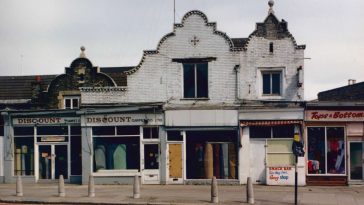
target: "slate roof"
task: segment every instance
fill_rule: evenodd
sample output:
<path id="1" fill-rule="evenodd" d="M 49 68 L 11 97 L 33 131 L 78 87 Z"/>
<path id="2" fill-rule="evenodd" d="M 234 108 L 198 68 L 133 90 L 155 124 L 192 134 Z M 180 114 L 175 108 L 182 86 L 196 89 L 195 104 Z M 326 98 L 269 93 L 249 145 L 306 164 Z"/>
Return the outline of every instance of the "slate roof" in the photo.
<path id="1" fill-rule="evenodd" d="M 32 88 L 31 83 L 36 81 L 35 80 L 36 76 L 35 75 L 31 76 L 0 76 L 0 100 L 12 100 L 27 99 L 31 99 L 32 95 Z M 43 88 L 46 89 L 48 85 L 57 75 L 41 75 L 41 79 Z"/>
<path id="2" fill-rule="evenodd" d="M 104 73 L 111 77 L 115 82 L 117 85 L 118 86 L 127 86 L 127 76 L 124 74 L 122 73 L 128 71 L 136 67 L 132 66 L 129 66 L 127 67 L 100 67 L 100 72 Z"/>
<path id="3" fill-rule="evenodd" d="M 231 38 L 232 42 L 233 40 L 234 48 L 240 48 L 240 49 L 244 48 L 249 39 L 247 38 Z"/>
<path id="4" fill-rule="evenodd" d="M 318 101 L 364 101 L 364 82 L 359 82 L 361 83 L 357 83 L 337 88 L 325 91 L 318 93 Z"/>
<path id="5" fill-rule="evenodd" d="M 31 83 L 35 81 L 36 75 L 30 75 L 28 76 L 0 76 L 0 100 L 14 100 L 27 99 L 31 99 L 32 95 L 32 88 Z M 123 75 L 123 72 L 135 67 L 100 67 L 100 71 L 110 76 L 115 82 L 119 86 L 127 86 L 127 79 L 126 75 Z M 46 90 L 51 81 L 59 75 L 37 75 L 41 77 L 42 86 L 43 90 Z"/>

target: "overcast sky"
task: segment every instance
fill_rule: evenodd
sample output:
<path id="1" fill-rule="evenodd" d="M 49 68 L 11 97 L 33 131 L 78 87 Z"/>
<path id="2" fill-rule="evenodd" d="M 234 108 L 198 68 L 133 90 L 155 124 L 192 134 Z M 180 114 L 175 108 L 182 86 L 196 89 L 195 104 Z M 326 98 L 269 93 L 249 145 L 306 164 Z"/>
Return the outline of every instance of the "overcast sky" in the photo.
<path id="1" fill-rule="evenodd" d="M 64 72 L 64 67 L 68 66 L 80 53 L 79 46 L 86 46 L 86 56 L 92 61 L 95 66 L 133 66 L 138 64 L 142 56 L 142 50 L 155 49 L 162 36 L 172 31 L 173 19 L 173 0 L 0 0 L 0 75 L 17 75 L 60 74 Z M 335 1 L 323 0 L 275 0 L 274 10 L 277 17 L 288 21 L 288 28 L 295 38 L 298 44 L 306 44 L 305 57 L 312 59 L 305 61 L 305 100 L 311 100 L 316 98 L 318 92 L 346 85 L 348 79 L 354 78 L 359 82 L 364 80 L 364 0 L 356 0 Z M 191 10 L 200 10 L 206 14 L 210 22 L 217 22 L 217 29 L 226 33 L 230 38 L 247 37 L 254 31 L 256 22 L 262 22 L 267 15 L 268 7 L 267 0 L 176 0 L 176 22 L 179 23 L 184 14 Z"/>

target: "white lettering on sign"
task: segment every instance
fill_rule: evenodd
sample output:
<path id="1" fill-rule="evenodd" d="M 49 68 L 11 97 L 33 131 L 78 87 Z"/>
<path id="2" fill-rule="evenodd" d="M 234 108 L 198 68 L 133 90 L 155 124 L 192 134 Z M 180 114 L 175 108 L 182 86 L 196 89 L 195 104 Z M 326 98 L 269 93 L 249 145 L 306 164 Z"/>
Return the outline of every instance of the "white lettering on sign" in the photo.
<path id="1" fill-rule="evenodd" d="M 164 122 L 162 114 L 120 114 L 118 115 L 102 115 L 86 116 L 83 122 L 82 121 L 82 125 L 89 126 L 103 126 L 108 125 L 106 126 L 123 125 L 144 125 L 142 124 L 151 125 L 163 125 Z"/>
<path id="2" fill-rule="evenodd" d="M 67 118 L 57 117 L 40 117 L 38 118 L 14 118 L 13 120 L 13 124 L 16 125 L 33 125 L 38 124 L 47 125 L 66 124 L 79 124 L 80 122 L 80 118 L 72 117 Z"/>
<path id="3" fill-rule="evenodd" d="M 316 111 L 306 111 L 305 113 L 305 117 L 306 121 L 364 121 L 364 111 L 318 111 L 314 110 Z"/>

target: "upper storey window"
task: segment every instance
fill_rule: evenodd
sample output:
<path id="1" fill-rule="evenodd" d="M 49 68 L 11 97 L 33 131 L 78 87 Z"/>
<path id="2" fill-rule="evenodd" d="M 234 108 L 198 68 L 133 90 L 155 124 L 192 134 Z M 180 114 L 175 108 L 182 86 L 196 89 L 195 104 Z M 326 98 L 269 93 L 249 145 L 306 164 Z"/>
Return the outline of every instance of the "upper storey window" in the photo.
<path id="1" fill-rule="evenodd" d="M 183 66 L 183 78 L 184 98 L 208 98 L 208 63 L 184 63 Z"/>
<path id="2" fill-rule="evenodd" d="M 280 71 L 264 71 L 262 72 L 263 86 L 263 95 L 281 95 L 282 81 L 282 72 Z"/>
<path id="3" fill-rule="evenodd" d="M 67 109 L 79 109 L 80 103 L 80 98 L 77 96 L 66 96 L 68 97 L 64 97 L 64 108 Z"/>

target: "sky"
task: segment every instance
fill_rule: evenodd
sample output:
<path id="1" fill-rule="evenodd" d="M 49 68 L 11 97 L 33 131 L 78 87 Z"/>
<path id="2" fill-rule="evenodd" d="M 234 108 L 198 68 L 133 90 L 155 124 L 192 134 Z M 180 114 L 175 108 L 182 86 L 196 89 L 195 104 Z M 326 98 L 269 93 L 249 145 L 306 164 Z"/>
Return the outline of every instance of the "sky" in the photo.
<path id="1" fill-rule="evenodd" d="M 0 0 L 0 75 L 32 75 L 61 74 L 80 53 L 80 46 L 86 46 L 86 55 L 92 62 L 94 66 L 106 67 L 121 66 L 134 66 L 138 64 L 142 56 L 143 50 L 153 50 L 164 35 L 172 31 L 174 19 L 173 0 Z M 304 69 L 305 75 L 305 100 L 311 100 L 317 98 L 317 93 L 323 91 L 347 85 L 349 79 L 354 79 L 358 82 L 364 81 L 364 0 L 356 0 L 335 1 L 323 0 L 275 0 L 274 11 L 278 19 L 283 19 L 288 22 L 288 27 L 298 44 L 306 44 Z M 242 38 L 247 37 L 254 31 L 256 22 L 262 22 L 267 15 L 268 9 L 267 0 L 176 0 L 175 22 L 179 24 L 184 14 L 191 10 L 199 10 L 206 14 L 209 21 L 217 23 L 217 29 L 225 33 L 232 38 Z"/>

